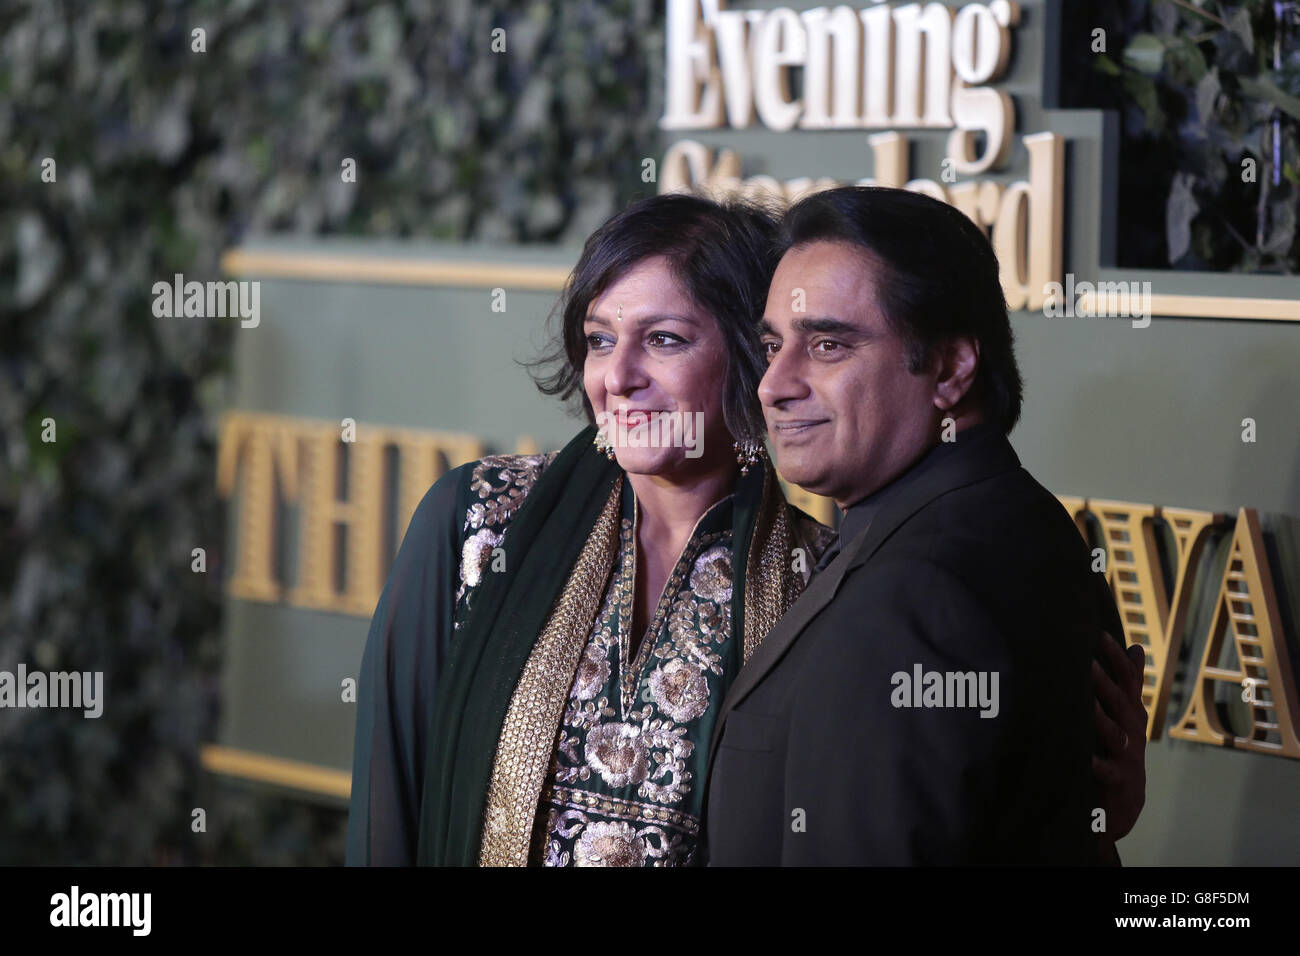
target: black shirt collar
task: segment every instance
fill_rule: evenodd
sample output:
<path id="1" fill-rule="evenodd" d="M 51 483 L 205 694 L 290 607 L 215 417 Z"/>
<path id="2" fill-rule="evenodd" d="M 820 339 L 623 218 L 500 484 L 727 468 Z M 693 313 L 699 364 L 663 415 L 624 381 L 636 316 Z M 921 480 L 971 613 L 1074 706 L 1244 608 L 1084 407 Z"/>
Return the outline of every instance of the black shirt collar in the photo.
<path id="1" fill-rule="evenodd" d="M 886 485 L 849 506 L 842 514 L 842 519 L 838 530 L 840 545 L 845 546 L 869 525 L 885 503 L 915 483 L 919 478 L 956 451 L 960 442 L 993 430 L 992 425 L 977 423 L 957 432 L 958 441 L 938 443 L 925 453 L 905 472 Z"/>

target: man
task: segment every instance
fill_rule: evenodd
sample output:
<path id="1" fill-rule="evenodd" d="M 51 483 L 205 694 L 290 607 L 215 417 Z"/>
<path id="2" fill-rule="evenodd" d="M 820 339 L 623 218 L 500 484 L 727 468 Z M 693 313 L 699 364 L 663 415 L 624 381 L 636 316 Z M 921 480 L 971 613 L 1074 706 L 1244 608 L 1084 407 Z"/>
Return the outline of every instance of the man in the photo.
<path id="1" fill-rule="evenodd" d="M 844 512 L 838 549 L 825 556 L 808 590 L 756 651 L 727 694 L 714 734 L 706 822 L 710 862 L 715 865 L 1052 863 L 1089 864 L 1114 859 L 1100 796 L 1090 772 L 1094 757 L 1092 661 L 1100 656 L 1117 675 L 1133 667 L 1102 633 L 1123 634 L 1114 603 L 1070 517 L 1021 466 L 1006 436 L 1020 415 L 1021 385 L 995 256 L 984 234 L 955 208 L 909 191 L 849 187 L 815 194 L 790 209 L 783 224 L 784 253 L 771 286 L 762 330 L 769 366 L 759 389 L 779 469 L 786 480 L 833 499 Z M 1114 727 L 1110 750 L 1128 749 L 1127 733 Z"/>

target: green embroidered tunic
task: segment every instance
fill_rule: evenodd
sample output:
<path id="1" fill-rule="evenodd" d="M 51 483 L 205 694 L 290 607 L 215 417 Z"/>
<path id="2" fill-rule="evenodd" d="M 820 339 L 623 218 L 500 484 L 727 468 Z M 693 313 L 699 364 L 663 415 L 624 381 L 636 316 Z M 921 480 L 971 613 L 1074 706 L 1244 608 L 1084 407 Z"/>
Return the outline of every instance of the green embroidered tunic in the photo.
<path id="1" fill-rule="evenodd" d="M 550 866 L 685 866 L 697 860 L 708 744 L 718 706 L 743 661 L 743 641 L 732 637 L 732 497 L 720 501 L 701 517 L 673 570 L 634 658 L 631 653 L 638 507 L 629 483 L 622 494 L 619 550 L 568 694 L 534 823 L 529 863 Z M 454 470 L 438 482 L 417 511 L 375 615 L 362 668 L 348 851 L 348 863 L 412 863 L 423 770 L 424 725 L 445 643 L 465 623 L 481 582 L 504 555 L 511 520 L 554 454 L 491 456 Z M 456 595 L 423 595 L 433 606 L 416 613 L 395 613 L 392 594 L 404 561 L 419 562 L 407 547 L 430 549 L 433 568 L 417 576 L 426 588 L 455 566 Z M 813 561 L 829 540 L 831 532 L 791 507 Z M 446 515 L 450 494 L 435 497 L 439 484 L 469 481 L 471 504 L 462 516 Z M 419 675 L 396 675 L 393 660 L 409 660 Z M 396 626 L 414 617 L 422 623 L 414 628 Z M 414 641 L 426 645 L 423 654 L 406 646 Z"/>
<path id="2" fill-rule="evenodd" d="M 638 508 L 629 484 L 624 486 L 619 554 L 571 688 L 538 811 L 530 862 L 550 866 L 628 866 L 689 864 L 695 853 L 702 815 L 701 790 L 714 712 L 741 662 L 739 642 L 731 641 L 731 498 L 718 502 L 700 519 L 673 570 L 635 656 L 631 655 Z M 467 539 L 462 562 L 463 589 L 457 606 L 457 622 L 463 622 L 478 581 L 490 569 L 493 550 L 505 538 L 508 517 L 487 528 L 488 516 L 502 511 L 490 503 L 517 490 L 526 494 L 547 461 L 507 461 L 501 456 L 481 462 L 474 472 L 472 488 L 488 495 L 481 511 L 471 508 L 466 527 L 483 526 Z"/>

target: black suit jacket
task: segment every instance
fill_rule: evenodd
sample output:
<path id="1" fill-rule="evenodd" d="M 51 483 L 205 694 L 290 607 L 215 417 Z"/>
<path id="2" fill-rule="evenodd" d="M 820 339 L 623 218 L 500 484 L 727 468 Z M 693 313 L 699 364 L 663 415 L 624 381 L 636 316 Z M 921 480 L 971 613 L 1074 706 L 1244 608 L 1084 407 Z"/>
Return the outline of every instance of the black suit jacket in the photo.
<path id="1" fill-rule="evenodd" d="M 1100 795 L 1091 771 L 1094 696 L 1090 668 L 1103 628 L 1123 641 L 1114 600 L 1101 575 L 1092 572 L 1090 551 L 1061 504 L 1026 472 L 1003 434 L 980 427 L 930 451 L 893 494 L 886 490 L 871 525 L 849 542 L 763 642 L 728 691 L 713 737 L 706 800 L 707 848 L 712 865 L 1101 863 L 1101 839 L 1093 828 Z M 980 706 L 905 707 L 900 674 L 914 675 L 918 664 L 923 672 L 985 674 L 987 690 L 997 673 L 997 715 L 982 718 Z"/>

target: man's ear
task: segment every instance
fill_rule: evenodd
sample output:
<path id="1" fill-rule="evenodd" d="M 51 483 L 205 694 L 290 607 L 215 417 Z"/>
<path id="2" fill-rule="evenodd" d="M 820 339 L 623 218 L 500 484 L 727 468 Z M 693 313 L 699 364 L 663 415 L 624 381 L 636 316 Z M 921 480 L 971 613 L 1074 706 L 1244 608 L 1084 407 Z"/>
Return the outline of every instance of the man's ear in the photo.
<path id="1" fill-rule="evenodd" d="M 979 359 L 979 342 L 974 336 L 953 336 L 938 348 L 938 364 L 935 388 L 935 404 L 940 410 L 949 411 L 961 403 L 972 387 L 978 371 Z"/>

